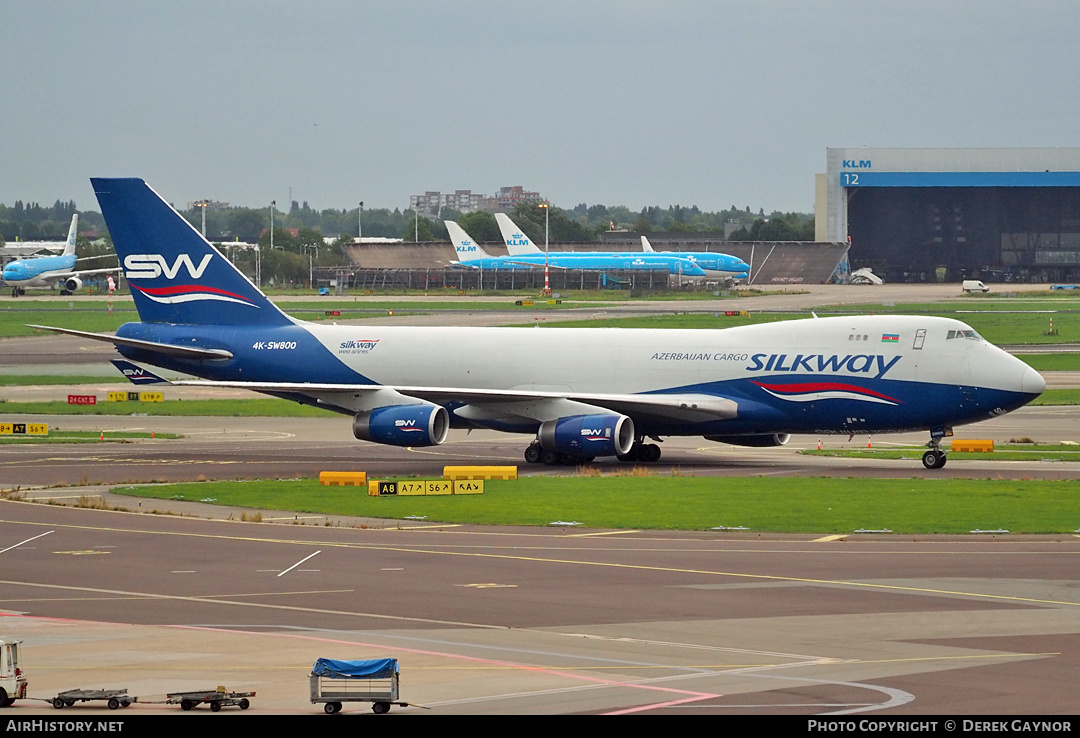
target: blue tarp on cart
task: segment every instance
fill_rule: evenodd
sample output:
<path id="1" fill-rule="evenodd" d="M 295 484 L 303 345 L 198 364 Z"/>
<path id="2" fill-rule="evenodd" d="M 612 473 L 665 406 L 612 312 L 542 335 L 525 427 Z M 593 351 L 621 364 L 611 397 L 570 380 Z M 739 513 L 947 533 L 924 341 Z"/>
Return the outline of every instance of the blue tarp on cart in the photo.
<path id="1" fill-rule="evenodd" d="M 361 678 L 388 678 L 398 672 L 398 660 L 393 658 L 366 660 L 339 660 L 320 658 L 315 662 L 311 675 L 336 679 Z"/>

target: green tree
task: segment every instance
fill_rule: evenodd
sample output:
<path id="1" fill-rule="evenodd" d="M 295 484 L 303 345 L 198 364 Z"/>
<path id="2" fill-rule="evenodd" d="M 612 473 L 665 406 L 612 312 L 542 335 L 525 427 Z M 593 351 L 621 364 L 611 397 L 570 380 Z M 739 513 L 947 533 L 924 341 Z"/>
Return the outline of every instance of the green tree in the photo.
<path id="1" fill-rule="evenodd" d="M 300 249 L 300 241 L 290 230 L 280 226 L 275 226 L 273 233 L 273 246 L 274 250 L 288 251 L 295 253 L 299 253 Z M 259 236 L 258 241 L 263 250 L 264 256 L 270 249 L 270 245 L 271 241 L 269 228 Z"/>
<path id="2" fill-rule="evenodd" d="M 244 242 L 255 243 L 263 231 L 267 228 L 269 221 L 267 213 L 263 210 L 257 210 L 245 208 L 238 208 L 230 211 L 228 218 L 228 233 Z"/>
<path id="3" fill-rule="evenodd" d="M 492 214 L 484 211 L 476 211 L 461 216 L 457 222 L 475 241 L 482 243 L 502 243 L 502 238 L 496 220 Z"/>
<path id="4" fill-rule="evenodd" d="M 422 242 L 438 240 L 436 236 L 436 232 L 432 222 L 428 218 L 422 217 L 416 219 L 415 215 L 409 221 L 401 233 L 401 237 L 408 242 L 417 241 Z M 406 212 L 412 215 L 412 210 Z M 443 231 L 445 234 L 445 227 Z"/>

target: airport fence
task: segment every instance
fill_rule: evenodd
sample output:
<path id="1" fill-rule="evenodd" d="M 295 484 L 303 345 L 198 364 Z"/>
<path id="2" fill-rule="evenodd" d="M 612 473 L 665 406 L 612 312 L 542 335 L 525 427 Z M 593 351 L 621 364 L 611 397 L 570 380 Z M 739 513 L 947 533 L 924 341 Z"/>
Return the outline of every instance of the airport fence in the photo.
<path id="1" fill-rule="evenodd" d="M 354 268 L 347 271 L 336 269 L 319 277 L 341 283 L 343 289 L 362 290 L 385 289 L 432 290 L 529 290 L 542 291 L 545 283 L 543 269 L 507 270 L 485 270 L 452 268 L 398 269 L 372 269 Z M 588 270 L 573 270 L 559 269 L 550 271 L 549 284 L 552 291 L 613 289 L 640 293 L 668 291 L 673 287 L 690 287 L 695 283 L 691 280 L 671 275 L 665 270 L 625 270 L 601 272 Z"/>

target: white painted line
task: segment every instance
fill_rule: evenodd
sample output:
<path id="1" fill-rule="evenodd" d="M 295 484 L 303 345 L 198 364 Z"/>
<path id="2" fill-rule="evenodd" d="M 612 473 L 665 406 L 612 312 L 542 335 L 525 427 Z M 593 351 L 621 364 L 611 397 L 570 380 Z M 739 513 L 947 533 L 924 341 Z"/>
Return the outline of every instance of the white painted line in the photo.
<path id="1" fill-rule="evenodd" d="M 573 534 L 566 537 L 575 537 L 580 538 L 601 536 L 616 535 L 635 533 L 640 533 L 640 530 L 618 530 L 614 531 L 598 532 L 580 534 Z"/>
<path id="2" fill-rule="evenodd" d="M 2 550 L 0 550 L 0 554 L 4 553 L 10 550 L 17 548 L 22 545 L 29 542 L 42 537 L 50 534 L 55 531 L 50 530 L 48 532 L 32 537 L 14 545 Z"/>
<path id="3" fill-rule="evenodd" d="M 322 552 L 321 551 L 317 551 L 297 562 L 292 566 L 285 570 L 280 572 L 277 576 L 279 577 L 291 571 L 297 567 L 301 564 L 312 558 Z"/>

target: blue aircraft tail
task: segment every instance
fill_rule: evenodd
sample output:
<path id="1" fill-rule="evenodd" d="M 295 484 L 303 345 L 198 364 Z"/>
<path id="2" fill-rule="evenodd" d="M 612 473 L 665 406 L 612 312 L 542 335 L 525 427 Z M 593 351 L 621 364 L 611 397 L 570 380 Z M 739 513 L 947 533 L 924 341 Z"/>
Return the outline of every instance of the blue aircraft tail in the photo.
<path id="1" fill-rule="evenodd" d="M 220 325 L 285 325 L 293 322 L 264 296 L 259 289 L 151 188 L 140 178 L 91 178 L 92 184 L 142 322 Z"/>

